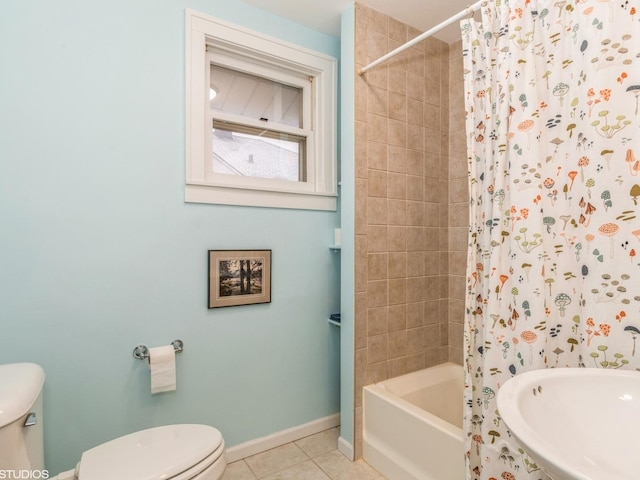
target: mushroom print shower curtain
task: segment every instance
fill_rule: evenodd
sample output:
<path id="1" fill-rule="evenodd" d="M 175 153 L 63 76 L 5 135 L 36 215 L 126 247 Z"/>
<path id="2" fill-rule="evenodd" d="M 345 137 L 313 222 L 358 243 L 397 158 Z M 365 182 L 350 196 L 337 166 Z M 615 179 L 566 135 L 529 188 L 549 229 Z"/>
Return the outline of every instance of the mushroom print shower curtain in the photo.
<path id="1" fill-rule="evenodd" d="M 465 418 L 467 479 L 547 479 L 539 467 L 513 439 L 497 412 L 496 395 L 501 385 L 513 376 L 532 369 L 567 367 L 638 369 L 640 360 L 640 0 L 496 0 L 482 6 L 479 21 L 472 19 L 462 21 L 470 195 L 470 224 L 465 333 Z"/>

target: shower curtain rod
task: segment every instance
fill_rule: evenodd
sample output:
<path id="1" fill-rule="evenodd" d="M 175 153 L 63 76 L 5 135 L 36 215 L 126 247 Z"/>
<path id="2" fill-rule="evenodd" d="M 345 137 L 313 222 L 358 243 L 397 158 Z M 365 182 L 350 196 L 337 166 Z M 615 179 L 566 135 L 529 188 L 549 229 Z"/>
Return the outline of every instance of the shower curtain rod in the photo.
<path id="1" fill-rule="evenodd" d="M 381 57 L 358 71 L 358 75 L 362 75 L 367 71 L 372 68 L 389 59 L 428 37 L 429 37 L 455 22 L 460 20 L 466 16 L 473 15 L 481 6 L 485 0 L 479 0 L 471 6 L 448 19 L 436 26 L 418 36 L 401 46 Z"/>

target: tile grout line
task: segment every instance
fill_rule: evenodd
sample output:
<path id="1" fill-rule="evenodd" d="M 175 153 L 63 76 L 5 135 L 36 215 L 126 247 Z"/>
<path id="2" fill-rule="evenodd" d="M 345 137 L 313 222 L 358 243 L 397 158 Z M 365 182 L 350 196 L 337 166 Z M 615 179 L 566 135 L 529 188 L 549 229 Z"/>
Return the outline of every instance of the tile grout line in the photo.
<path id="1" fill-rule="evenodd" d="M 294 471 L 302 469 L 311 468 L 326 480 L 337 480 L 343 478 L 343 475 L 353 473 L 353 465 L 338 467 L 335 463 L 333 456 L 341 457 L 338 449 L 332 445 L 328 450 L 327 437 L 322 438 L 319 443 L 305 442 L 306 438 L 315 437 L 320 439 L 321 432 L 277 447 L 272 450 L 287 446 L 289 447 L 289 451 L 282 459 L 284 463 L 276 460 L 272 467 L 276 467 L 274 471 L 265 470 L 260 466 L 259 459 L 253 462 L 252 457 L 258 457 L 264 452 L 236 461 L 245 468 L 246 473 L 242 478 L 249 480 L 249 476 L 253 480 L 263 480 L 288 477 Z M 386 480 L 373 468 L 374 477 L 370 477 L 370 472 L 364 477 L 374 480 Z M 288 463 L 286 456 L 291 455 L 297 460 L 293 463 Z M 271 462 L 275 461 L 272 456 Z M 291 451 L 292 446 L 294 451 Z"/>
<path id="2" fill-rule="evenodd" d="M 249 463 L 244 460 L 246 459 L 241 459 L 241 460 L 247 467 L 252 475 L 253 475 L 254 479 L 258 480 L 258 476 L 257 475 L 251 467 Z"/>
<path id="3" fill-rule="evenodd" d="M 331 480 L 334 480 L 332 476 L 326 470 L 322 468 L 322 466 L 318 464 L 315 460 L 316 459 L 311 459 L 313 462 L 322 472 L 324 474 Z M 322 455 L 319 455 L 314 458 L 317 458 L 321 456 Z M 327 453 L 329 453 L 328 451 Z"/>
<path id="4" fill-rule="evenodd" d="M 302 461 L 288 466 L 277 471 L 273 472 L 261 477 L 258 476 L 251 468 L 249 464 L 247 464 L 252 472 L 256 478 L 258 480 L 264 479 L 276 474 L 281 473 L 289 469 L 300 465 L 311 459 L 308 454 L 293 441 L 288 443 L 294 446 L 303 453 L 306 458 Z M 277 448 L 279 447 L 274 447 Z"/>

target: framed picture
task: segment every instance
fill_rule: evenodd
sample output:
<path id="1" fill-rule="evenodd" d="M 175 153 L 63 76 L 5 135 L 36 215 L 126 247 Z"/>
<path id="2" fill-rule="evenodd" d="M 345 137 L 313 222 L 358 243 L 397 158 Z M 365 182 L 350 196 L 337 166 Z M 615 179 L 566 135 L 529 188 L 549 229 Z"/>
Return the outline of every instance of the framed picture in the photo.
<path id="1" fill-rule="evenodd" d="M 271 250 L 210 250 L 208 259 L 209 269 L 208 308 L 213 308 L 263 303 L 271 303 Z"/>

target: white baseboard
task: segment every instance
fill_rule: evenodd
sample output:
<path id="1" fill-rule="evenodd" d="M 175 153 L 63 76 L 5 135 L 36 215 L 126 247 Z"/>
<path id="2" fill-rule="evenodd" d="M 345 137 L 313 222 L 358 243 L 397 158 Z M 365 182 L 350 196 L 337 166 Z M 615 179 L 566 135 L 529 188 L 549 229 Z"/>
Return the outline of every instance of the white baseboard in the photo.
<path id="1" fill-rule="evenodd" d="M 340 414 L 335 414 L 312 421 L 308 423 L 277 432 L 267 436 L 259 438 L 228 448 L 225 453 L 226 461 L 230 463 L 271 449 L 329 429 L 340 425 Z M 338 446 L 341 444 L 339 439 Z"/>
<path id="2" fill-rule="evenodd" d="M 351 461 L 354 461 L 354 450 L 353 445 L 346 440 L 345 440 L 341 435 L 338 440 L 338 451 L 342 453 L 345 457 Z"/>

